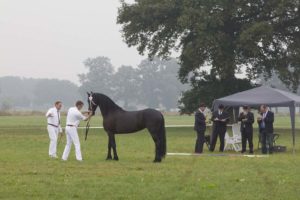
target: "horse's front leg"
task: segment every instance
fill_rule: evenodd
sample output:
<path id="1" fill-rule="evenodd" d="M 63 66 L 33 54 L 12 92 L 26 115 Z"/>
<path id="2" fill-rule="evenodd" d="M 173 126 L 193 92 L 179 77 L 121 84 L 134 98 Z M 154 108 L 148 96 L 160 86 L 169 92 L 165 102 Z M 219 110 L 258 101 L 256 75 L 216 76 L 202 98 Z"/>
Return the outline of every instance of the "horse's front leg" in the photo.
<path id="1" fill-rule="evenodd" d="M 117 153 L 116 147 L 115 136 L 113 133 L 112 135 L 111 138 L 112 136 L 111 140 L 112 144 L 111 142 L 111 148 L 112 146 L 114 156 L 114 160 L 118 161 L 119 159 Z"/>
<path id="2" fill-rule="evenodd" d="M 108 134 L 108 151 L 106 160 L 112 160 L 111 151 L 111 138 Z"/>

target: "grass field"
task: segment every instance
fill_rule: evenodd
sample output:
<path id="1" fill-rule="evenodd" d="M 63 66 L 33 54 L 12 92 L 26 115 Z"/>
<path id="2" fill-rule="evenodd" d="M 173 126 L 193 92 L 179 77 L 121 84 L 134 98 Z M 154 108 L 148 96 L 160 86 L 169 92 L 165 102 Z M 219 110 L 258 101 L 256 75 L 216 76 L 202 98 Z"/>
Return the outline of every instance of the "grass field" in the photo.
<path id="1" fill-rule="evenodd" d="M 291 154 L 291 138 L 288 117 L 276 117 L 276 129 L 281 135 L 277 144 L 288 146 L 288 153 L 278 153 L 266 158 L 250 158 L 238 156 L 229 156 L 229 154 L 240 155 L 234 152 L 226 152 L 226 156 L 211 156 L 205 146 L 205 156 L 169 156 L 160 164 L 151 163 L 154 157 L 154 146 L 152 140 L 146 131 L 130 135 L 120 135 L 116 137 L 120 161 L 105 161 L 107 142 L 107 138 L 103 130 L 95 129 L 90 130 L 88 141 L 83 140 L 84 129 L 79 131 L 84 162 L 78 163 L 75 159 L 73 148 L 68 162 L 63 162 L 59 159 L 53 161 L 47 157 L 49 139 L 45 127 L 45 120 L 43 116 L 26 116 L 20 117 L 11 116 L 7 117 L 0 117 L 0 199 L 134 199 L 223 199 L 260 199 L 289 199 L 294 200 L 300 198 L 300 166 L 299 145 L 296 146 L 296 155 Z M 185 128 L 167 128 L 168 152 L 193 152 L 195 133 L 191 127 Z M 166 125 L 174 125 L 178 124 L 185 125 L 193 124 L 193 116 L 166 116 Z M 61 156 L 65 142 L 65 137 L 58 146 L 58 154 Z M 92 126 L 100 126 L 100 116 L 92 120 Z M 257 137 L 255 137 L 255 147 L 257 147 Z M 255 154 L 261 154 L 257 150 Z"/>

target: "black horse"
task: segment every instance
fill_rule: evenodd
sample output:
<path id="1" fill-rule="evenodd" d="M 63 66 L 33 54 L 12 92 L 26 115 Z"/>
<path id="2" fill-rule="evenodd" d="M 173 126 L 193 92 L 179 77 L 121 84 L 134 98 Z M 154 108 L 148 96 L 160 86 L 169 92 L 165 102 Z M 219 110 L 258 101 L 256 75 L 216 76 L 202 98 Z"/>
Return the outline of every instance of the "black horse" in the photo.
<path id="1" fill-rule="evenodd" d="M 104 129 L 107 133 L 108 137 L 108 148 L 107 161 L 112 159 L 111 153 L 111 149 L 113 149 L 114 160 L 118 160 L 118 157 L 116 149 L 115 134 L 124 134 L 133 133 L 141 130 L 147 128 L 151 135 L 155 143 L 155 157 L 154 162 L 161 162 L 162 158 L 164 158 L 166 154 L 166 135 L 164 118 L 162 114 L 158 111 L 153 109 L 147 109 L 139 111 L 126 111 L 113 102 L 110 98 L 103 94 L 90 92 L 92 93 L 88 93 L 88 100 L 89 110 L 93 112 L 93 116 L 94 115 L 98 105 L 102 113 L 103 121 L 103 125 Z"/>

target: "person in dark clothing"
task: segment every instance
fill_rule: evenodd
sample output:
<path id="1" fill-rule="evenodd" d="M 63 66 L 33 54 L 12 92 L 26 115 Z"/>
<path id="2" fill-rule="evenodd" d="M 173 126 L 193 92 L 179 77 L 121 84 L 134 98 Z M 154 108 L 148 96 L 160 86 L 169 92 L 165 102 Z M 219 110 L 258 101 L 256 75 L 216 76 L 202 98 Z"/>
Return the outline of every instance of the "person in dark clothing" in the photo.
<path id="1" fill-rule="evenodd" d="M 242 149 L 241 153 L 245 153 L 246 151 L 246 146 L 248 140 L 249 148 L 249 153 L 252 154 L 253 152 L 253 131 L 254 115 L 251 111 L 250 113 L 250 108 L 247 106 L 243 106 L 243 112 L 241 112 L 238 119 L 241 123 L 241 129 L 240 127 L 242 138 Z"/>
<path id="2" fill-rule="evenodd" d="M 262 154 L 268 154 L 266 153 L 272 154 L 273 152 L 273 134 L 274 130 L 273 126 L 274 118 L 274 113 L 270 111 L 266 105 L 261 105 L 260 108 L 262 115 L 257 118 L 259 119 L 257 119 L 261 133 L 262 152 Z"/>
<path id="3" fill-rule="evenodd" d="M 194 129 L 197 133 L 197 137 L 195 147 L 195 153 L 202 153 L 203 151 L 203 145 L 205 141 L 206 122 L 206 117 L 204 112 L 206 108 L 205 104 L 201 103 L 199 109 L 196 111 L 195 116 L 195 120 Z"/>
<path id="4" fill-rule="evenodd" d="M 213 129 L 211 137 L 210 146 L 210 151 L 212 152 L 214 151 L 217 140 L 217 137 L 219 137 L 220 142 L 220 146 L 219 151 L 222 152 L 224 151 L 224 142 L 225 136 L 227 129 L 227 124 L 229 121 L 229 115 L 225 110 L 224 112 L 224 107 L 225 106 L 221 105 L 217 108 L 219 108 L 217 111 L 213 112 L 211 120 L 213 121 Z"/>

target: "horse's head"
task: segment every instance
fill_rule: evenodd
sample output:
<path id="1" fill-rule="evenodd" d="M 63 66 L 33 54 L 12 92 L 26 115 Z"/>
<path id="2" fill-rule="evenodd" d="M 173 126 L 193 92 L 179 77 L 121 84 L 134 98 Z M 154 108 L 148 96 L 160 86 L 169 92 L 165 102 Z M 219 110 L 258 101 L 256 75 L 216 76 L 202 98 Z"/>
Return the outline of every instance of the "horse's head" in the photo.
<path id="1" fill-rule="evenodd" d="M 91 111 L 94 116 L 95 114 L 95 112 L 98 106 L 94 101 L 94 95 L 92 91 L 91 93 L 87 93 L 88 97 L 88 101 L 89 109 L 88 107 L 89 111 Z"/>

